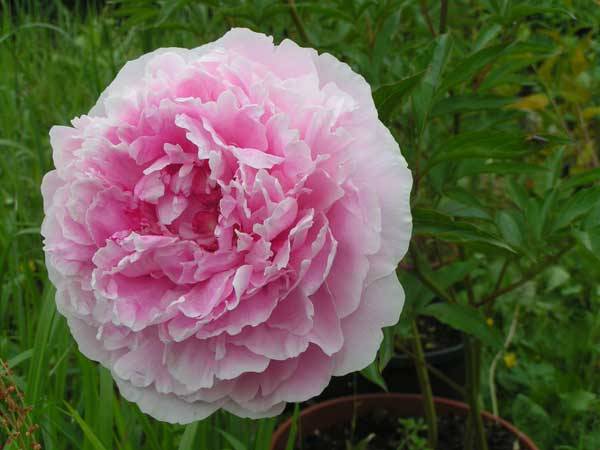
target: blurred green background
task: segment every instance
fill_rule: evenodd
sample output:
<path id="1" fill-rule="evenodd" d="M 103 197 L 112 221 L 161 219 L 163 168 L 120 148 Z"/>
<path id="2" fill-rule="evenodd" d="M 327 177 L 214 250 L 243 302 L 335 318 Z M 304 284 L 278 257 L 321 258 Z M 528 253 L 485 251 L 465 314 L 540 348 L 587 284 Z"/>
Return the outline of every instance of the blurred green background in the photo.
<path id="1" fill-rule="evenodd" d="M 25 403 L 33 407 L 28 419 L 40 425 L 35 436 L 45 449 L 266 449 L 277 419 L 252 422 L 221 413 L 185 428 L 163 424 L 141 414 L 137 407 L 119 398 L 108 372 L 80 355 L 64 321 L 55 310 L 53 292 L 45 273 L 39 227 L 42 219 L 41 176 L 53 166 L 47 132 L 52 125 L 66 123 L 89 110 L 102 90 L 126 61 L 161 46 L 195 47 L 220 37 L 230 27 L 243 26 L 272 35 L 277 43 L 285 37 L 333 54 L 362 74 L 380 95 L 376 98 L 382 119 L 389 125 L 418 179 L 420 158 L 460 132 L 484 133 L 490 129 L 519 134 L 542 142 L 552 135 L 560 145 L 560 157 L 552 159 L 549 153 L 495 167 L 490 176 L 468 164 L 460 169 L 480 178 L 468 185 L 470 195 L 464 196 L 453 168 L 443 164 L 432 170 L 416 203 L 441 198 L 456 216 L 484 219 L 500 205 L 488 199 L 490 190 L 511 197 L 519 194 L 544 199 L 538 187 L 547 164 L 555 164 L 559 176 L 591 173 L 590 184 L 597 180 L 600 139 L 600 2 L 591 0 L 531 1 L 495 0 L 450 0 L 447 16 L 440 25 L 440 2 L 432 0 L 280 1 L 122 0 L 118 1 L 0 0 L 0 356 L 13 370 L 10 380 L 25 393 Z M 538 441 L 541 449 L 600 449 L 600 243 L 598 227 L 573 244 L 574 249 L 487 311 L 488 324 L 506 334 L 516 303 L 522 306 L 515 337 L 497 369 L 500 413 Z M 522 251 L 521 267 L 546 248 L 560 245 L 542 233 L 530 233 L 536 219 L 527 206 L 520 205 L 522 221 L 500 220 L 499 236 Z M 385 86 L 432 68 L 438 69 L 416 97 Z M 517 188 L 494 182 L 496 176 L 510 178 Z M 7 432 L 0 426 L 0 449 Z M 585 208 L 599 210 L 596 200 Z M 437 52 L 443 39 L 445 52 Z"/>

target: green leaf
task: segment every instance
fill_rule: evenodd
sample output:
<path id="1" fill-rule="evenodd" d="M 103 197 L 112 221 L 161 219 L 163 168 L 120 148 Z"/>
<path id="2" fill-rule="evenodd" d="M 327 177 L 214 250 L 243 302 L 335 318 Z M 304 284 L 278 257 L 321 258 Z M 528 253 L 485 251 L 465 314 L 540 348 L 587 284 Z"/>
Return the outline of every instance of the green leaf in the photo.
<path id="1" fill-rule="evenodd" d="M 515 205 L 519 207 L 522 211 L 526 211 L 529 199 L 529 195 L 522 183 L 517 180 L 513 179 L 509 179 L 507 186 L 507 191 L 509 198 L 513 201 Z"/>
<path id="2" fill-rule="evenodd" d="M 195 443 L 194 443 L 198 428 L 199 422 L 196 421 L 191 423 L 186 426 L 179 445 L 178 450 L 193 450 L 195 447 Z"/>
<path id="3" fill-rule="evenodd" d="M 258 421 L 258 429 L 257 436 L 255 442 L 254 450 L 261 450 L 269 448 L 273 431 L 277 422 L 278 421 L 276 417 L 271 418 L 263 419 Z"/>
<path id="4" fill-rule="evenodd" d="M 592 188 L 581 190 L 565 200 L 562 206 L 556 214 L 556 219 L 551 230 L 556 231 L 570 224 L 575 220 L 591 210 L 598 202 L 600 198 L 600 186 Z"/>
<path id="5" fill-rule="evenodd" d="M 447 288 L 461 281 L 477 267 L 478 263 L 477 259 L 470 259 L 466 261 L 457 261 L 453 263 L 436 270 L 429 272 L 430 277 L 434 279 L 441 288 Z"/>
<path id="6" fill-rule="evenodd" d="M 571 176 L 561 182 L 560 187 L 561 190 L 567 190 L 578 187 L 594 183 L 600 180 L 600 168 L 596 168 L 576 175 Z"/>
<path id="7" fill-rule="evenodd" d="M 99 375 L 100 398 L 103 399 L 98 406 L 98 419 L 97 430 L 98 436 L 102 443 L 108 448 L 112 447 L 113 435 L 113 400 L 114 392 L 113 379 L 109 370 L 101 366 L 98 367 Z"/>
<path id="8" fill-rule="evenodd" d="M 106 449 L 90 427 L 83 419 L 75 409 L 71 407 L 69 403 L 65 402 L 69 415 L 74 418 L 80 427 L 84 434 L 87 440 L 92 446 L 96 450 L 106 450 Z"/>
<path id="9" fill-rule="evenodd" d="M 472 112 L 487 110 L 496 110 L 514 102 L 516 98 L 510 97 L 500 97 L 489 95 L 464 95 L 462 96 L 454 96 L 442 99 L 436 103 L 431 112 L 431 116 L 442 116 L 452 114 L 458 112 L 462 114 Z"/>
<path id="10" fill-rule="evenodd" d="M 378 367 L 377 360 L 376 360 L 369 365 L 369 366 L 362 370 L 360 372 L 363 377 L 382 388 L 384 391 L 388 391 L 388 389 L 384 379 L 380 372 Z"/>
<path id="11" fill-rule="evenodd" d="M 548 169 L 541 166 L 520 162 L 496 162 L 488 160 L 478 159 L 463 162 L 456 172 L 457 172 L 456 177 L 459 178 L 469 176 L 484 174 L 506 175 L 517 174 L 527 174 L 544 173 L 548 171 Z"/>
<path id="12" fill-rule="evenodd" d="M 477 309 L 462 304 L 440 303 L 429 304 L 423 311 L 423 314 L 434 317 L 440 321 L 454 328 L 477 338 L 487 345 L 495 349 L 500 348 L 503 342 L 501 336 L 496 328 L 489 327 Z"/>
<path id="13" fill-rule="evenodd" d="M 484 230 L 469 222 L 456 220 L 452 217 L 431 209 L 413 208 L 413 222 L 414 228 L 412 233 L 416 236 L 432 236 L 438 239 L 449 242 L 458 242 L 468 244 L 477 242 L 493 246 L 514 253 L 514 250 L 507 244 L 499 239 L 491 233 Z"/>
<path id="14" fill-rule="evenodd" d="M 463 205 L 463 209 L 462 214 L 454 214 L 450 213 L 449 215 L 459 215 L 462 217 L 474 217 L 482 219 L 491 219 L 490 215 L 483 204 L 470 192 L 465 189 L 459 187 L 455 187 L 452 189 L 445 191 L 445 195 L 451 200 L 455 202 L 459 205 Z M 464 211 L 465 208 L 468 208 L 468 211 Z"/>
<path id="15" fill-rule="evenodd" d="M 27 360 L 32 357 L 33 353 L 33 348 L 23 351 L 10 359 L 7 362 L 8 366 L 13 369 L 22 362 Z"/>
<path id="16" fill-rule="evenodd" d="M 543 226 L 542 208 L 537 198 L 531 197 L 527 200 L 527 205 L 524 212 L 526 222 L 529 226 L 529 230 L 536 240 L 538 242 L 541 238 Z"/>
<path id="17" fill-rule="evenodd" d="M 383 371 L 391 359 L 394 354 L 394 327 L 386 327 L 382 329 L 384 337 L 378 353 L 378 369 L 381 373 Z"/>
<path id="18" fill-rule="evenodd" d="M 452 40 L 448 34 L 444 34 L 437 37 L 431 60 L 424 76 L 419 86 L 412 95 L 413 105 L 417 128 L 417 134 L 421 135 L 425 127 L 432 105 L 434 97 L 441 83 L 442 75 L 450 54 L 452 44 Z"/>
<path id="19" fill-rule="evenodd" d="M 330 5 L 319 2 L 300 2 L 296 4 L 298 12 L 305 12 L 303 11 L 314 13 L 321 15 L 325 17 L 337 19 L 347 22 L 350 24 L 355 25 L 356 19 L 350 14 L 348 12 Z M 289 6 L 287 9 L 289 10 Z"/>
<path id="20" fill-rule="evenodd" d="M 454 70 L 450 71 L 448 76 L 445 78 L 442 89 L 445 92 L 463 82 L 471 79 L 487 65 L 497 61 L 500 56 L 509 52 L 512 47 L 502 44 L 487 47 L 475 52 L 463 59 L 457 62 L 454 66 Z"/>
<path id="21" fill-rule="evenodd" d="M 375 36 L 375 40 L 371 56 L 371 64 L 369 67 L 372 78 L 377 83 L 379 83 L 380 70 L 385 56 L 389 53 L 389 44 L 392 40 L 393 34 L 398 31 L 398 25 L 400 14 L 397 11 L 384 18 L 383 24 L 379 29 Z"/>
<path id="22" fill-rule="evenodd" d="M 470 158 L 501 159 L 512 159 L 521 158 L 529 154 L 535 149 L 525 137 L 514 133 L 510 133 L 487 130 L 483 131 L 468 132 L 452 137 L 444 143 L 440 145 L 426 166 L 428 170 L 440 163 L 446 161 L 459 161 Z"/>
<path id="23" fill-rule="evenodd" d="M 578 391 L 562 393 L 560 395 L 561 401 L 567 410 L 575 413 L 579 413 L 586 412 L 596 404 L 597 400 L 597 396 L 594 392 L 582 390 L 578 390 Z"/>
<path id="24" fill-rule="evenodd" d="M 49 354 L 51 348 L 50 344 L 46 345 L 35 345 L 27 379 L 26 401 L 30 404 L 38 404 L 40 393 L 44 391 L 44 387 L 47 381 L 45 374 L 47 370 Z M 56 318 L 56 308 L 54 298 L 54 288 L 47 286 L 44 292 L 41 310 L 39 316 L 36 328 L 35 343 L 52 343 L 51 337 Z"/>
<path id="25" fill-rule="evenodd" d="M 580 245 L 593 257 L 600 262 L 600 226 L 598 226 L 594 229 L 584 231 L 580 230 L 573 230 L 573 234 Z"/>
<path id="26" fill-rule="evenodd" d="M 558 7 L 538 5 L 534 3 L 525 2 L 523 3 L 517 4 L 510 7 L 506 20 L 507 22 L 511 22 L 523 17 L 544 13 L 559 14 L 563 14 L 568 16 L 575 21 L 576 19 L 575 15 L 569 10 L 563 7 Z"/>
<path id="27" fill-rule="evenodd" d="M 371 433 L 368 435 L 363 439 L 357 443 L 353 445 L 351 441 L 346 441 L 346 450 L 368 450 L 369 448 L 369 443 L 376 437 L 376 433 Z"/>
<path id="28" fill-rule="evenodd" d="M 379 117 L 382 122 L 387 123 L 391 118 L 395 110 L 400 106 L 402 101 L 405 97 L 417 85 L 424 73 L 419 73 L 391 84 L 382 85 L 374 91 L 373 95 L 374 101 L 378 111 Z"/>
<path id="29" fill-rule="evenodd" d="M 542 406 L 536 403 L 528 397 L 522 394 L 518 394 L 512 405 L 512 416 L 515 423 L 521 430 L 528 430 L 528 433 L 541 448 L 546 448 L 545 444 L 550 441 L 549 430 L 553 429 L 552 421 L 549 415 Z"/>
<path id="30" fill-rule="evenodd" d="M 571 277 L 570 273 L 566 269 L 561 266 L 552 266 L 546 270 L 545 277 L 546 275 L 546 292 L 549 292 L 561 286 L 568 281 Z"/>
<path id="31" fill-rule="evenodd" d="M 290 430 L 287 441 L 286 446 L 286 450 L 294 450 L 295 446 L 296 439 L 298 431 L 298 424 L 300 412 L 300 407 L 299 403 L 295 403 L 294 408 L 294 412 L 292 418 Z"/>
<path id="32" fill-rule="evenodd" d="M 247 448 L 243 443 L 233 436 L 225 431 L 221 429 L 216 430 L 222 435 L 225 439 L 233 448 L 233 450 L 247 450 Z"/>
<path id="33" fill-rule="evenodd" d="M 517 221 L 512 214 L 506 211 L 499 211 L 496 216 L 496 224 L 502 236 L 511 246 L 518 247 L 522 244 L 522 236 L 521 231 L 519 225 Z"/>

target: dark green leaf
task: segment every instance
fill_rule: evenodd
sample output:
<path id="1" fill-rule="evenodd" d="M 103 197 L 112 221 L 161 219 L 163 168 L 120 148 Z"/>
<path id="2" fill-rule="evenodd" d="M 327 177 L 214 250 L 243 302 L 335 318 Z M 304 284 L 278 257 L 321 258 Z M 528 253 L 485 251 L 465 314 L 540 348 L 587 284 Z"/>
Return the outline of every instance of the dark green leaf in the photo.
<path id="1" fill-rule="evenodd" d="M 378 355 L 378 369 L 381 373 L 388 364 L 394 353 L 394 327 L 385 327 L 383 331 L 384 338 L 380 347 Z"/>
<path id="2" fill-rule="evenodd" d="M 578 187 L 594 183 L 600 180 L 600 168 L 596 168 L 582 173 L 571 176 L 561 182 L 560 187 L 563 190 L 567 190 Z"/>
<path id="3" fill-rule="evenodd" d="M 388 389 L 384 379 L 380 372 L 378 367 L 377 360 L 376 360 L 360 372 L 363 377 L 382 388 L 383 390 L 387 391 Z"/>
<path id="4" fill-rule="evenodd" d="M 496 61 L 502 55 L 510 51 L 512 47 L 501 44 L 484 48 L 474 53 L 459 61 L 455 65 L 455 70 L 451 71 L 444 81 L 442 90 L 446 91 L 463 82 L 471 79 L 486 66 Z"/>
<path id="5" fill-rule="evenodd" d="M 526 138 L 517 134 L 487 130 L 485 131 L 468 132 L 452 137 L 447 141 L 439 146 L 432 158 L 428 161 L 427 170 L 444 161 L 459 161 L 470 158 L 501 159 L 509 159 L 522 158 L 536 149 Z"/>
<path id="6" fill-rule="evenodd" d="M 452 44 L 452 40 L 448 34 L 437 36 L 431 60 L 424 76 L 419 86 L 412 95 L 413 104 L 413 108 L 417 125 L 417 134 L 421 135 L 430 112 L 433 102 L 434 97 L 441 83 L 443 72 L 450 54 Z"/>
<path id="7" fill-rule="evenodd" d="M 455 220 L 451 217 L 436 211 L 417 208 L 413 210 L 413 225 L 414 223 L 413 235 L 432 236 L 438 239 L 450 242 L 459 242 L 467 244 L 477 242 L 493 246 L 511 252 L 515 252 L 512 248 L 492 234 L 482 229 L 471 223 L 464 221 Z"/>
<path id="8" fill-rule="evenodd" d="M 528 432 L 538 445 L 544 445 L 548 440 L 548 432 L 552 427 L 552 421 L 548 413 L 538 404 L 525 395 L 518 394 L 512 405 L 512 417 L 514 417 L 515 423 L 519 428 L 528 430 Z"/>
<path id="9" fill-rule="evenodd" d="M 563 14 L 569 16 L 571 19 L 576 20 L 575 15 L 568 9 L 561 7 L 546 6 L 542 5 L 537 5 L 534 3 L 525 2 L 511 6 L 509 10 L 507 21 L 513 21 L 520 18 L 537 14 L 549 13 L 550 14 Z"/>
<path id="10" fill-rule="evenodd" d="M 515 174 L 530 174 L 547 172 L 547 168 L 532 164 L 520 162 L 512 162 L 508 161 L 497 162 L 481 159 L 476 160 L 472 160 L 467 163 L 461 165 L 459 169 L 457 169 L 457 178 L 483 174 L 508 175 Z"/>
<path id="11" fill-rule="evenodd" d="M 518 247 L 522 244 L 522 237 L 520 228 L 517 221 L 515 219 L 512 214 L 506 211 L 499 211 L 496 216 L 496 223 L 500 232 L 502 236 L 511 246 Z"/>
<path id="12" fill-rule="evenodd" d="M 502 347 L 502 339 L 496 328 L 489 327 L 486 323 L 483 317 L 476 309 L 462 304 L 440 303 L 429 304 L 423 311 L 423 314 L 435 317 L 437 320 L 465 333 L 473 336 L 477 338 L 487 345 L 496 349 Z"/>
<path id="13" fill-rule="evenodd" d="M 373 94 L 374 101 L 377 108 L 380 120 L 385 123 L 389 121 L 397 107 L 399 107 L 407 94 L 415 87 L 423 75 L 423 73 L 419 73 L 412 76 L 401 80 L 395 83 L 384 85 L 375 90 Z"/>
<path id="14" fill-rule="evenodd" d="M 462 114 L 470 112 L 499 109 L 515 101 L 514 97 L 500 97 L 488 95 L 466 95 L 462 96 L 455 96 L 442 99 L 436 103 L 431 112 L 431 116 L 441 116 L 451 114 L 458 112 Z"/>
<path id="15" fill-rule="evenodd" d="M 565 200 L 562 206 L 556 215 L 556 219 L 551 230 L 556 231 L 566 226 L 592 209 L 600 200 L 600 187 L 595 187 L 582 190 L 579 191 Z"/>

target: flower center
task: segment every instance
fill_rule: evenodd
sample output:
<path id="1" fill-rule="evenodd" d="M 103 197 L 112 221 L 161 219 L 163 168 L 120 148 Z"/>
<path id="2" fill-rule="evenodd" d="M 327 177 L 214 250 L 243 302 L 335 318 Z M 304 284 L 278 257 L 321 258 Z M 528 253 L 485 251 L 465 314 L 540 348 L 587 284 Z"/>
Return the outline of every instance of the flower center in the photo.
<path id="1" fill-rule="evenodd" d="M 215 251 L 218 247 L 215 231 L 219 218 L 219 204 L 222 196 L 220 187 L 208 179 L 209 169 L 205 162 L 190 161 L 183 164 L 179 163 L 172 163 L 153 171 L 146 170 L 134 193 L 138 202 L 138 208 L 140 231 L 144 234 L 163 234 L 167 233 L 185 240 L 192 240 L 196 242 L 204 249 L 208 251 Z"/>

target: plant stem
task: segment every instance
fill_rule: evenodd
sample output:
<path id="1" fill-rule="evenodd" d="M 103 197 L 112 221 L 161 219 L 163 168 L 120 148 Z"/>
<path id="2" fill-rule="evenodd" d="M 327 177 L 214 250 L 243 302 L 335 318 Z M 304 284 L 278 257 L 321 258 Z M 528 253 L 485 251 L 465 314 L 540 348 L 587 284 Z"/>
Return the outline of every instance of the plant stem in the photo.
<path id="1" fill-rule="evenodd" d="M 299 15 L 296 7 L 295 0 L 288 0 L 288 4 L 290 11 L 291 16 L 293 20 L 299 34 L 304 44 L 310 45 L 310 41 L 307 33 L 303 24 L 302 20 Z"/>
<path id="2" fill-rule="evenodd" d="M 455 303 L 455 300 L 452 295 L 448 293 L 440 286 L 426 274 L 422 267 L 420 258 L 418 253 L 418 249 L 415 244 L 411 243 L 409 250 L 414 264 L 415 271 L 419 279 L 437 295 L 438 297 L 447 301 L 450 303 Z"/>
<path id="3" fill-rule="evenodd" d="M 481 344 L 476 338 L 466 336 L 465 339 L 466 363 L 466 379 L 467 401 L 469 405 L 469 412 L 467 436 L 465 443 L 465 449 L 488 450 L 487 439 L 481 413 L 481 406 L 479 401 L 481 376 L 480 370 L 481 350 Z M 471 438 L 474 437 L 474 448 Z"/>
<path id="4" fill-rule="evenodd" d="M 413 343 L 414 353 L 413 358 L 417 374 L 420 390 L 423 396 L 423 405 L 427 427 L 429 448 L 433 449 L 437 448 L 438 435 L 437 424 L 437 418 L 431 385 L 425 362 L 425 354 L 423 350 L 421 339 L 416 320 L 413 320 L 411 324 L 414 344 Z"/>
<path id="5" fill-rule="evenodd" d="M 538 275 L 563 256 L 566 252 L 572 248 L 572 244 L 563 248 L 557 253 L 547 258 L 538 265 L 534 267 L 523 275 L 522 278 L 503 288 L 499 289 L 497 285 L 493 292 L 484 298 L 474 306 L 479 307 L 492 302 L 497 298 L 521 286 Z"/>
<path id="6" fill-rule="evenodd" d="M 436 37 L 436 33 L 432 22 L 428 12 L 427 4 L 425 0 L 420 0 L 419 5 L 420 3 L 420 9 L 429 30 L 431 34 L 434 38 Z"/>
<path id="7" fill-rule="evenodd" d="M 463 387 L 458 384 L 451 379 L 440 370 L 430 364 L 425 359 L 425 364 L 427 369 L 429 373 L 436 377 L 440 380 L 445 383 L 464 399 L 466 397 L 466 393 Z M 414 360 L 416 354 L 401 344 L 396 344 L 400 350 L 405 353 Z"/>
<path id="8" fill-rule="evenodd" d="M 448 2 L 448 0 L 441 0 L 440 11 L 439 32 L 439 34 L 443 34 L 446 32 L 447 24 Z"/>

